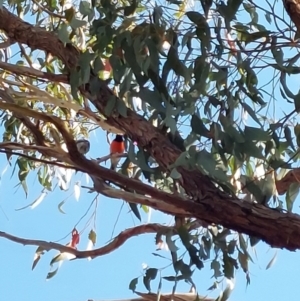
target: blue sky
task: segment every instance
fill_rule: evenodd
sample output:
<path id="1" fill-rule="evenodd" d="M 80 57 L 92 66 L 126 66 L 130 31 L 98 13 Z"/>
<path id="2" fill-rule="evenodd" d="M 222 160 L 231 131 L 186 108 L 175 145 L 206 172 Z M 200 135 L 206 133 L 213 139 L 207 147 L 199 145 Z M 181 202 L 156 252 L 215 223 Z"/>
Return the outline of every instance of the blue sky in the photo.
<path id="1" fill-rule="evenodd" d="M 55 277 L 46 282 L 46 276 L 49 270 L 49 264 L 56 251 L 51 251 L 43 256 L 34 271 L 30 271 L 36 247 L 24 246 L 0 238 L 0 274 L 1 292 L 5 300 L 16 301 L 21 297 L 25 300 L 38 301 L 52 301 L 57 300 L 72 301 L 126 298 L 135 296 L 128 288 L 129 280 L 142 275 L 142 264 L 146 263 L 150 267 L 160 268 L 169 265 L 170 261 L 151 255 L 156 249 L 153 234 L 147 234 L 129 240 L 117 250 L 110 254 L 90 261 L 86 260 L 77 260 L 64 263 Z M 16 176 L 11 176 L 13 168 L 9 168 L 1 179 L 0 188 L 0 218 L 0 230 L 20 237 L 50 241 L 57 241 L 68 234 L 86 211 L 95 195 L 87 193 L 82 189 L 78 202 L 73 195 L 68 199 L 63 208 L 66 214 L 62 214 L 58 209 L 58 204 L 73 192 L 73 184 L 68 192 L 63 192 L 57 189 L 46 197 L 40 205 L 33 210 L 29 209 L 18 211 L 14 210 L 32 202 L 40 195 L 41 187 L 33 173 L 28 180 L 29 194 L 27 200 L 21 188 L 13 188 L 18 182 Z M 296 285 L 300 266 L 300 259 L 299 252 L 292 252 L 272 249 L 264 243 L 259 243 L 256 249 L 256 253 L 251 253 L 254 263 L 249 263 L 250 267 L 251 285 L 246 288 L 245 276 L 241 269 L 237 271 L 235 288 L 229 300 L 236 301 L 251 301 L 258 298 L 268 300 L 280 300 L 287 299 L 291 301 L 298 300 L 300 288 Z M 128 206 L 121 201 L 109 199 L 103 196 L 99 196 L 96 225 L 97 237 L 97 247 L 105 245 L 112 237 L 112 230 L 115 226 L 114 235 L 127 228 L 138 224 L 138 220 L 129 211 Z M 205 269 L 195 272 L 194 280 L 200 294 L 216 297 L 218 292 L 211 293 L 207 291 L 214 281 L 211 277 L 210 262 L 205 263 Z M 91 137 L 91 150 L 88 156 L 93 158 L 107 155 L 109 151 L 105 134 L 98 129 Z M 150 222 L 159 222 L 169 224 L 173 219 L 154 211 Z M 276 104 L 276 117 L 280 118 L 287 107 L 285 101 L 279 100 Z M 85 249 L 87 244 L 87 237 L 90 227 L 83 233 L 78 249 Z M 0 173 L 4 170 L 7 164 L 5 156 L 0 155 Z M 78 230 L 83 229 L 92 212 L 91 210 L 78 226 Z M 170 292 L 173 287 L 170 283 L 163 281 L 162 291 Z M 277 251 L 276 263 L 269 269 L 265 268 Z M 177 290 L 181 292 L 188 292 L 189 286 L 183 283 L 179 285 Z M 83 185 L 92 185 L 85 183 L 85 177 L 78 173 L 73 181 L 81 180 Z M 168 268 L 161 272 L 163 276 L 173 275 L 172 268 Z M 272 75 L 270 70 L 262 74 L 261 78 L 269 79 Z M 146 291 L 140 278 L 137 290 L 142 292 Z M 152 283 L 153 292 L 157 290 L 158 280 Z M 165 250 L 158 253 L 169 258 L 169 254 Z M 59 242 L 63 244 L 69 243 L 69 237 Z M 299 199 L 295 205 L 296 212 L 299 212 Z M 147 221 L 147 216 L 143 215 L 143 222 Z M 300 81 L 294 78 L 295 86 Z"/>

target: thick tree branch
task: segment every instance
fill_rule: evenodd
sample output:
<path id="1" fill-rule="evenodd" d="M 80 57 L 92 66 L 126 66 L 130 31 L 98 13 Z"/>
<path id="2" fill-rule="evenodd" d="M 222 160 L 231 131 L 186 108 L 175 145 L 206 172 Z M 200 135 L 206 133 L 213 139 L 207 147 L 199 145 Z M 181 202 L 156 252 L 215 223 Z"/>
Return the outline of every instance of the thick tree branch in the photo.
<path id="1" fill-rule="evenodd" d="M 292 21 L 295 25 L 297 29 L 298 32 L 300 32 L 300 1 L 298 0 L 283 0 L 283 4 Z"/>
<path id="2" fill-rule="evenodd" d="M 142 194 L 147 194 L 156 199 L 163 200 L 165 204 L 169 204 L 173 212 L 175 207 L 186 216 L 194 216 L 209 223 L 213 222 L 238 231 L 258 237 L 275 247 L 285 247 L 291 250 L 300 248 L 300 216 L 290 213 L 284 214 L 257 204 L 250 204 L 228 195 L 216 187 L 208 177 L 203 175 L 197 170 L 188 170 L 180 166 L 178 170 L 182 176 L 183 186 L 186 192 L 194 201 L 185 201 L 181 198 L 155 190 L 151 187 L 136 181 L 136 189 Z M 127 108 L 127 118 L 122 116 L 115 112 L 112 116 L 105 116 L 105 107 L 113 93 L 105 83 L 99 79 L 91 76 L 91 83 L 95 82 L 99 90 L 97 95 L 93 96 L 88 85 L 80 88 L 81 93 L 88 98 L 107 119 L 108 124 L 125 132 L 131 140 L 136 141 L 140 147 L 146 149 L 156 160 L 163 169 L 168 170 L 182 152 L 175 146 L 156 128 L 151 125 L 148 121 L 131 110 Z M 0 12 L 0 29 L 4 30 L 10 38 L 27 45 L 33 49 L 41 49 L 61 59 L 68 68 L 76 67 L 79 53 L 77 49 L 70 45 L 64 46 L 55 35 L 40 28 L 34 27 L 15 16 L 3 8 Z M 96 177 L 101 177 L 105 171 L 105 177 L 111 181 L 115 181 L 123 185 L 125 180 L 114 172 L 100 167 L 78 154 L 74 141 L 68 131 L 60 121 L 49 116 L 50 122 L 54 123 L 63 136 L 66 142 L 72 162 L 82 170 Z M 158 205 L 157 209 L 162 210 Z"/>
<path id="3" fill-rule="evenodd" d="M 134 190 L 136 195 L 128 192 L 115 190 L 108 186 L 100 187 L 99 192 L 115 197 L 121 198 L 132 202 L 145 204 L 169 214 L 188 217 L 195 217 L 208 223 L 228 224 L 228 226 L 232 225 L 233 216 L 238 221 L 235 225 L 237 231 L 246 233 L 260 238 L 268 242 L 271 246 L 283 248 L 284 247 L 290 250 L 300 249 L 300 219 L 298 215 L 290 213 L 283 214 L 275 210 L 272 210 L 258 204 L 253 204 L 234 199 L 229 203 L 221 202 L 217 199 L 217 204 L 208 200 L 203 200 L 200 204 L 189 200 L 185 200 L 179 196 L 160 191 L 137 180 L 131 179 L 113 171 L 97 165 L 95 161 L 90 161 L 83 157 L 80 159 L 81 164 L 77 165 L 78 169 L 91 175 L 96 178 L 104 178 L 112 182 Z M 98 182 L 94 180 L 96 191 L 98 188 Z M 269 235 L 273 233 L 277 235 Z M 152 197 L 144 196 L 148 195 Z"/>

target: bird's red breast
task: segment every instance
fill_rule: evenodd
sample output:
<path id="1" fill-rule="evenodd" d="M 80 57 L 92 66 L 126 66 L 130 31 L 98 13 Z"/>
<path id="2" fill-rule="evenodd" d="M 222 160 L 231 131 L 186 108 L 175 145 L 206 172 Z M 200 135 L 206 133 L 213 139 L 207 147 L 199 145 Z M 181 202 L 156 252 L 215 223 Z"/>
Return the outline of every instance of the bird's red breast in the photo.
<path id="1" fill-rule="evenodd" d="M 110 147 L 110 154 L 121 153 L 119 154 L 124 153 L 125 149 L 124 140 L 123 142 L 123 137 L 120 135 L 116 135 L 116 138 L 111 142 Z"/>
<path id="2" fill-rule="evenodd" d="M 118 153 L 120 154 L 124 153 L 125 149 L 125 146 L 123 138 L 121 135 L 116 135 L 115 139 L 111 142 L 110 147 L 110 154 L 114 154 Z M 111 169 L 115 170 L 116 167 L 121 158 L 111 158 Z"/>

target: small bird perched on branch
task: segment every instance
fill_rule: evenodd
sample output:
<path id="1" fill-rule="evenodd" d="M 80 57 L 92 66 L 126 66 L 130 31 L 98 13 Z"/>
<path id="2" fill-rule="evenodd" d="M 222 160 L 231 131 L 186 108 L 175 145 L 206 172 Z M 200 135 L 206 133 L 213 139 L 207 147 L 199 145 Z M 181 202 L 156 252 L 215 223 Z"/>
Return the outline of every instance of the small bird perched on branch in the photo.
<path id="1" fill-rule="evenodd" d="M 80 154 L 84 155 L 88 153 L 90 149 L 90 143 L 89 141 L 84 139 L 79 139 L 81 140 L 77 140 L 76 143 L 78 151 Z"/>
<path id="2" fill-rule="evenodd" d="M 116 154 L 120 154 L 124 153 L 125 149 L 125 147 L 124 140 L 122 135 L 116 135 L 115 139 L 110 143 L 110 153 L 111 155 Z M 110 169 L 115 170 L 121 158 L 112 156 L 110 160 L 111 160 L 111 165 Z"/>

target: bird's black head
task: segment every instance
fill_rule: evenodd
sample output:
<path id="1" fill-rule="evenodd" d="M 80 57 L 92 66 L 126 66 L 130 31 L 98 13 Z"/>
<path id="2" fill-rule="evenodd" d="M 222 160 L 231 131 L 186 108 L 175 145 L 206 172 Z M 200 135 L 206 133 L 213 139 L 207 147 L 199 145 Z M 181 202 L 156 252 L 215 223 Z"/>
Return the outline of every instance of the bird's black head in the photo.
<path id="1" fill-rule="evenodd" d="M 116 135 L 115 139 L 114 140 L 118 142 L 122 142 L 123 140 L 123 136 L 121 135 Z"/>

